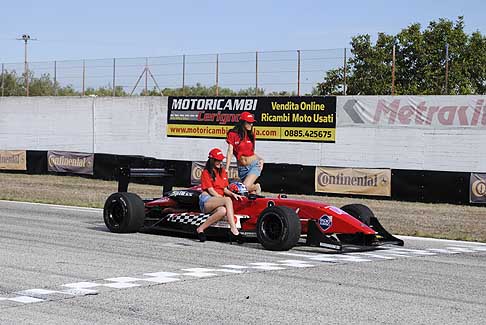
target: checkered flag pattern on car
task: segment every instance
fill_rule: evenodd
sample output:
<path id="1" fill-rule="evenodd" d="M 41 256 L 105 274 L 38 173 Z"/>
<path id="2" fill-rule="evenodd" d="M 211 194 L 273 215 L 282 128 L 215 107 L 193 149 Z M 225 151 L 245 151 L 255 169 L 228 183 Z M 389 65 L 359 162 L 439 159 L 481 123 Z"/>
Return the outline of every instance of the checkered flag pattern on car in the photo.
<path id="1" fill-rule="evenodd" d="M 183 213 L 179 214 L 170 214 L 167 220 L 171 222 L 194 225 L 194 226 L 198 226 L 206 221 L 210 215 L 211 214 L 207 214 L 199 213 L 201 214 L 187 213 Z"/>
<path id="2" fill-rule="evenodd" d="M 179 213 L 169 214 L 167 221 L 170 222 L 186 224 L 195 226 L 199 226 L 203 223 L 209 218 L 210 214 L 196 213 L 189 213 Z M 226 220 L 221 220 L 211 225 L 211 227 L 220 228 L 231 228 Z M 236 226 L 238 229 L 241 228 L 241 219 L 247 219 L 251 217 L 244 215 L 235 215 L 236 219 Z"/>

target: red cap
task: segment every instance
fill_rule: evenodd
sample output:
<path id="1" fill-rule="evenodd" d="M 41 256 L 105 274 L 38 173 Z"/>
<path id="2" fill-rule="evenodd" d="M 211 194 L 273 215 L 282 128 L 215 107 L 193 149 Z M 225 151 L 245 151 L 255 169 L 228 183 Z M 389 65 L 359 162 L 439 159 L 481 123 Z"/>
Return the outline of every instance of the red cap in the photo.
<path id="1" fill-rule="evenodd" d="M 250 123 L 254 123 L 255 121 L 254 115 L 250 113 L 245 111 L 246 112 L 241 113 L 240 116 L 240 120 L 246 121 L 246 122 Z"/>
<path id="2" fill-rule="evenodd" d="M 209 152 L 208 157 L 209 158 L 211 158 L 222 161 L 225 157 L 222 152 L 219 148 L 214 148 Z"/>

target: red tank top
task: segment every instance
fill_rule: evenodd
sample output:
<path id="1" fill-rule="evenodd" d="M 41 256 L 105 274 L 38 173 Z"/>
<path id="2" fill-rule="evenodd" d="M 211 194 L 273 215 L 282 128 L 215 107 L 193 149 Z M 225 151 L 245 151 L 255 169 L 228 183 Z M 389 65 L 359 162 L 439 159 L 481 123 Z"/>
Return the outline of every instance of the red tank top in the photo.
<path id="1" fill-rule="evenodd" d="M 218 194 L 223 195 L 224 195 L 224 188 L 228 186 L 229 183 L 226 170 L 223 167 L 221 175 L 215 170 L 215 174 L 216 176 L 215 180 L 212 179 L 210 174 L 208 170 L 204 169 L 202 174 L 201 177 L 201 187 L 203 191 L 207 190 L 207 189 L 212 187 Z"/>
<path id="2" fill-rule="evenodd" d="M 246 134 L 245 139 L 241 140 L 237 132 L 233 132 L 231 131 L 229 132 L 228 132 L 226 141 L 227 143 L 232 145 L 233 147 L 233 153 L 238 161 L 242 156 L 252 156 L 255 154 L 254 149 L 254 144 L 249 138 Z"/>

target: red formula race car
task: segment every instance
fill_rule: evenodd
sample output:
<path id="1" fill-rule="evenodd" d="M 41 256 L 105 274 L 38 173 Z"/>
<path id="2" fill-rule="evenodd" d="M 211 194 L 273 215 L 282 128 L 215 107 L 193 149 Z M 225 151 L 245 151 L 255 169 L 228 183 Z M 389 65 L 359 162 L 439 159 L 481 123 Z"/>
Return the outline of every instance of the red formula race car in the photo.
<path id="1" fill-rule="evenodd" d="M 279 251 L 288 250 L 299 244 L 327 248 L 342 251 L 361 249 L 373 249 L 385 244 L 390 244 L 403 246 L 403 241 L 395 237 L 385 230 L 369 208 L 361 204 L 350 204 L 340 208 L 324 203 L 305 200 L 291 199 L 284 195 L 273 197 L 266 197 L 254 195 L 250 195 L 234 202 L 235 220 L 240 231 L 249 238 L 256 238 L 265 249 Z M 195 228 L 210 216 L 199 211 L 198 198 L 201 191 L 199 187 L 195 187 L 181 190 L 172 190 L 164 186 L 166 193 L 160 198 L 142 200 L 137 194 L 127 192 L 129 180 L 135 177 L 171 177 L 166 169 L 137 169 L 121 168 L 119 175 L 119 189 L 106 200 L 104 208 L 104 221 L 109 230 L 116 233 L 135 232 L 146 229 L 156 229 L 195 234 Z M 206 230 L 207 236 L 228 236 L 229 226 L 225 221 L 221 221 Z"/>

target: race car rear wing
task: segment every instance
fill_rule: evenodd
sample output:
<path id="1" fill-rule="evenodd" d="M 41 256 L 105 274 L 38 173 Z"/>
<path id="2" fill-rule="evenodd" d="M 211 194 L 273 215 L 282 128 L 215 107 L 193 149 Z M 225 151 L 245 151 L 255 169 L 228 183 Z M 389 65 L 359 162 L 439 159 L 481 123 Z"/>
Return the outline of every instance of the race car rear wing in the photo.
<path id="1" fill-rule="evenodd" d="M 118 181 L 118 192 L 127 192 L 129 183 L 131 179 L 138 178 L 147 178 L 158 179 L 157 183 L 160 183 L 163 187 L 163 192 L 171 191 L 175 181 L 175 170 L 166 168 L 135 168 L 121 167 L 116 170 L 115 176 Z"/>

